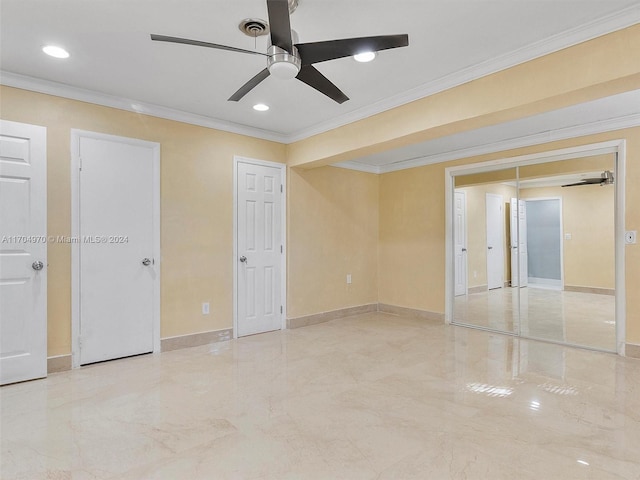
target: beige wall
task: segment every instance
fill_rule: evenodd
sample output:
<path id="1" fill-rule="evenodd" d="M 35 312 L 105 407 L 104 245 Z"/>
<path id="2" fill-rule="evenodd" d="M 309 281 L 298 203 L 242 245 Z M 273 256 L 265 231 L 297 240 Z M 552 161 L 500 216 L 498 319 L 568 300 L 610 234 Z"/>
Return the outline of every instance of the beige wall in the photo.
<path id="1" fill-rule="evenodd" d="M 486 287 L 488 283 L 487 276 L 486 194 L 490 193 L 499 195 L 503 197 L 504 229 L 504 281 L 508 282 L 510 278 L 510 250 L 509 246 L 510 230 L 509 207 L 511 198 L 515 198 L 517 193 L 516 188 L 502 184 L 486 184 L 477 186 L 460 188 L 455 190 L 465 192 L 467 208 L 466 214 L 467 224 L 467 239 L 468 283 L 469 288 L 482 286 Z"/>
<path id="2" fill-rule="evenodd" d="M 565 188 L 558 187 L 522 189 L 520 193 L 522 199 L 558 197 L 562 199 L 563 234 L 571 234 L 571 240 L 563 239 L 564 284 L 570 286 L 579 286 L 615 289 L 615 189 L 610 186 L 601 187 L 596 185 Z"/>
<path id="3" fill-rule="evenodd" d="M 312 170 L 289 169 L 288 274 L 288 318 L 378 302 L 377 250 L 378 246 L 378 175 L 333 167 L 323 167 Z M 346 274 L 352 274 L 352 284 L 346 285 Z"/>
<path id="4" fill-rule="evenodd" d="M 233 185 L 232 178 L 233 156 L 238 155 L 280 162 L 285 160 L 285 147 L 280 144 L 66 99 L 5 87 L 0 90 L 0 108 L 2 119 L 47 126 L 48 184 L 48 235 L 70 235 L 70 129 L 75 128 L 154 141 L 161 143 L 161 246 L 162 250 L 161 285 L 161 337 L 166 337 L 232 327 L 232 205 Z M 70 353 L 71 327 L 70 277 L 71 273 L 70 246 L 63 244 L 48 245 L 48 356 Z M 202 301 L 210 301 L 210 316 L 201 315 Z"/>

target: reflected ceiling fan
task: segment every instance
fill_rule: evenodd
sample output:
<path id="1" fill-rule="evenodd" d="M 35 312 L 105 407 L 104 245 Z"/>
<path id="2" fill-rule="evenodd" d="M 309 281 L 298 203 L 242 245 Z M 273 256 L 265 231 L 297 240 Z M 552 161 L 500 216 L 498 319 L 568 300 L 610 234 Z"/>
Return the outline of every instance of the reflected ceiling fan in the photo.
<path id="1" fill-rule="evenodd" d="M 589 178 L 584 179 L 579 182 L 568 184 L 562 185 L 562 187 L 569 187 L 585 185 L 593 185 L 597 184 L 601 186 L 608 185 L 612 185 L 614 182 L 614 177 L 612 172 L 607 170 L 607 171 L 602 172 L 601 177 Z"/>
<path id="2" fill-rule="evenodd" d="M 292 32 L 290 24 L 290 0 L 267 0 L 270 35 L 270 45 L 266 54 L 224 45 L 170 36 L 151 34 L 151 40 L 184 44 L 263 56 L 267 56 L 267 66 L 235 92 L 228 100 L 237 102 L 270 75 L 281 78 L 289 79 L 296 78 L 337 102 L 341 104 L 350 99 L 342 91 L 313 66 L 314 64 L 367 52 L 372 52 L 408 46 L 408 34 L 363 37 L 306 43 L 294 43 L 295 32 Z M 297 1 L 292 2 L 297 6 Z"/>

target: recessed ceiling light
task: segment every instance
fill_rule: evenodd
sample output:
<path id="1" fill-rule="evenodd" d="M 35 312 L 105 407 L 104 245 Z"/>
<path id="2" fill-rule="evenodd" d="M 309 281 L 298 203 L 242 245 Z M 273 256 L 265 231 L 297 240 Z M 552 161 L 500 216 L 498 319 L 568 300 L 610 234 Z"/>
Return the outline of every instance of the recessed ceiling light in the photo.
<path id="1" fill-rule="evenodd" d="M 269 110 L 270 107 L 264 104 L 260 103 L 253 106 L 253 109 L 257 111 L 261 111 L 261 112 Z"/>
<path id="2" fill-rule="evenodd" d="M 364 63 L 365 62 L 369 62 L 375 59 L 376 55 L 376 52 L 363 52 L 353 56 L 353 57 L 356 61 Z"/>
<path id="3" fill-rule="evenodd" d="M 66 50 L 60 47 L 51 45 L 48 45 L 44 47 L 43 46 L 42 51 L 48 55 L 57 58 L 64 59 L 69 57 L 70 55 Z"/>

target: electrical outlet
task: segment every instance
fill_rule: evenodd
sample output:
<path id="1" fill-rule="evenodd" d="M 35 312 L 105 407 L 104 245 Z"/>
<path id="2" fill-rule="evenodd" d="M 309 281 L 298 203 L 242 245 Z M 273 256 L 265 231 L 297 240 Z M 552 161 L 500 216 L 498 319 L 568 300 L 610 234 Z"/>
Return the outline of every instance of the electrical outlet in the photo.
<path id="1" fill-rule="evenodd" d="M 210 312 L 210 306 L 208 302 L 204 302 L 203 304 L 202 302 L 202 314 L 204 315 L 208 315 Z"/>
<path id="2" fill-rule="evenodd" d="M 352 278 L 351 274 L 347 274 L 346 282 L 347 284 L 351 284 L 352 282 Z"/>
<path id="3" fill-rule="evenodd" d="M 636 244 L 637 242 L 637 231 L 626 231 L 625 234 L 625 243 L 628 244 Z"/>
<path id="4" fill-rule="evenodd" d="M 572 234 L 570 233 L 565 233 L 564 237 L 566 241 L 567 240 L 572 240 Z"/>

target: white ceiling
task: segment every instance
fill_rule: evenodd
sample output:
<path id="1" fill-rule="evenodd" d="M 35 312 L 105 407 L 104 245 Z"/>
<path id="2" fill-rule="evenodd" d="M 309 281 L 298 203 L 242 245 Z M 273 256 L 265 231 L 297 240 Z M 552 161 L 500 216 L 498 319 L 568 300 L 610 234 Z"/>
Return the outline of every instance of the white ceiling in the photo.
<path id="1" fill-rule="evenodd" d="M 267 18 L 265 0 L 0 0 L 0 62 L 2 83 L 96 102 L 288 142 L 317 133 L 535 57 L 640 21 L 640 0 L 302 0 L 291 21 L 302 42 L 372 35 L 409 33 L 410 47 L 382 52 L 374 62 L 362 65 L 349 58 L 318 64 L 318 68 L 352 99 L 340 106 L 300 82 L 269 78 L 238 103 L 225 100 L 265 65 L 264 57 L 150 41 L 149 33 L 180 36 L 253 50 L 255 41 L 240 32 L 237 24 L 246 17 Z M 41 53 L 41 46 L 51 43 L 61 45 L 70 51 L 72 57 L 63 61 L 50 58 Z M 272 106 L 267 113 L 255 113 L 250 107 L 259 101 Z M 266 51 L 266 37 L 257 39 L 257 50 Z"/>

